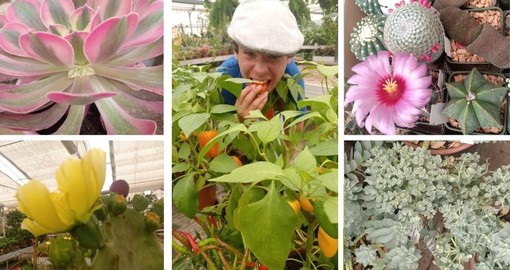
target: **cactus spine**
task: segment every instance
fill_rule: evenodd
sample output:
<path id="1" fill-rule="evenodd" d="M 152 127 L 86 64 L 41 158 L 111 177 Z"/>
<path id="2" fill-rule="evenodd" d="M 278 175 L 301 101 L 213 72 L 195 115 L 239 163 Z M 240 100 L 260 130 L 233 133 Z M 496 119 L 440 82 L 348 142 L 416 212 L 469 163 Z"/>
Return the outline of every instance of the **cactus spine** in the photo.
<path id="1" fill-rule="evenodd" d="M 412 1 L 411 3 L 397 5 L 395 10 L 387 18 L 384 29 L 384 39 L 386 47 L 392 52 L 406 52 L 412 54 L 421 61 L 429 63 L 438 59 L 441 55 L 444 49 L 444 30 L 440 20 L 431 10 L 429 1 L 421 0 L 417 2 Z"/>
<path id="2" fill-rule="evenodd" d="M 367 14 L 383 14 L 383 13 L 380 7 L 378 0 L 356 0 L 355 3 L 359 6 L 361 10 Z"/>
<path id="3" fill-rule="evenodd" d="M 381 50 L 385 50 L 386 49 L 383 43 L 383 33 L 384 25 L 387 17 L 381 14 L 377 14 L 375 15 L 370 15 L 362 19 L 354 28 L 351 34 L 350 39 L 351 50 L 355 55 L 358 60 L 364 61 L 367 57 L 376 53 Z"/>

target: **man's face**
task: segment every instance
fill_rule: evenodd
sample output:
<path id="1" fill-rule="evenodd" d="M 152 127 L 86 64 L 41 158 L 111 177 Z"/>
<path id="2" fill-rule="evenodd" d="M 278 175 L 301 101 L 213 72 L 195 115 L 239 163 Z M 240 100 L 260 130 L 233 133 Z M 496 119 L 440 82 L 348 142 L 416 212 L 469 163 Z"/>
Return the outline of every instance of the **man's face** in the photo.
<path id="1" fill-rule="evenodd" d="M 272 91 L 282 77 L 285 71 L 286 65 L 290 63 L 292 57 L 288 56 L 278 56 L 255 51 L 239 46 L 239 50 L 235 55 L 238 61 L 243 78 L 260 81 L 267 81 L 268 83 L 267 91 Z"/>

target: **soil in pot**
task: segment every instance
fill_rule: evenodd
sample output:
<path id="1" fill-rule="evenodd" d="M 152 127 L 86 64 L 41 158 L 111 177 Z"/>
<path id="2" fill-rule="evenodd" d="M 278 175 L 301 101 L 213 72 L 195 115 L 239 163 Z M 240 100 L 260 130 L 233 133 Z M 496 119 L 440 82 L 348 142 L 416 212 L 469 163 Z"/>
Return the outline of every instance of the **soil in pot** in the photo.
<path id="1" fill-rule="evenodd" d="M 413 148 L 422 147 L 426 144 L 425 147 L 427 147 L 432 155 L 452 155 L 463 151 L 468 149 L 474 145 L 470 144 L 466 144 L 459 141 L 451 141 L 438 140 L 434 141 L 430 141 L 426 142 L 422 141 L 403 141 L 406 145 Z"/>

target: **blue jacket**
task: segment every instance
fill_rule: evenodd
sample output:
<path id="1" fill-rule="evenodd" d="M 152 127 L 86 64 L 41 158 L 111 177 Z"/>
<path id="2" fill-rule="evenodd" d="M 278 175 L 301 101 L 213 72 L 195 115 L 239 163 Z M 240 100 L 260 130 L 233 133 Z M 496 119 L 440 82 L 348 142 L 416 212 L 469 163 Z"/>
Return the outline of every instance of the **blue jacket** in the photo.
<path id="1" fill-rule="evenodd" d="M 242 78 L 242 77 L 238 62 L 234 55 L 233 55 L 226 60 L 218 67 L 217 72 L 230 75 L 233 78 Z M 291 62 L 286 66 L 285 73 L 293 77 L 301 73 L 295 62 L 292 59 Z M 221 92 L 226 104 L 233 105 L 235 104 L 237 98 L 231 93 L 224 89 Z M 304 89 L 304 79 L 299 79 L 298 84 Z M 291 97 L 292 101 L 297 105 L 297 101 L 293 100 L 292 95 Z M 302 99 L 301 95 L 298 96 L 298 101 Z M 244 90 L 245 85 L 243 85 Z"/>

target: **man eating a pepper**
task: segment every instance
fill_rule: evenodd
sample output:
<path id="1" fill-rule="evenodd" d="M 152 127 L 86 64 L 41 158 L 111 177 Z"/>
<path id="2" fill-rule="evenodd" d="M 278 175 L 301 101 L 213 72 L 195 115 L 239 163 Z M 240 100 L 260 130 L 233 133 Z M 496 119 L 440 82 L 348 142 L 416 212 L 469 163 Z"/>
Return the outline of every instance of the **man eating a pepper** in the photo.
<path id="1" fill-rule="evenodd" d="M 252 110 L 260 110 L 267 116 L 273 116 L 275 110 L 283 110 L 286 104 L 290 102 L 295 105 L 302 97 L 299 93 L 296 100 L 289 92 L 287 100 L 278 100 L 275 88 L 286 73 L 292 77 L 300 77 L 300 72 L 296 64 L 292 59 L 296 52 L 298 52 L 303 44 L 304 38 L 299 29 L 295 18 L 287 6 L 278 0 L 246 0 L 237 7 L 228 28 L 228 34 L 232 41 L 234 48 L 234 55 L 221 64 L 217 71 L 226 74 L 230 75 L 234 78 L 244 78 L 254 81 L 243 85 L 243 90 L 238 98 L 227 90 L 221 91 L 226 104 L 236 105 L 238 118 L 242 121 L 249 115 Z M 304 89 L 304 79 L 299 79 L 298 84 Z"/>

